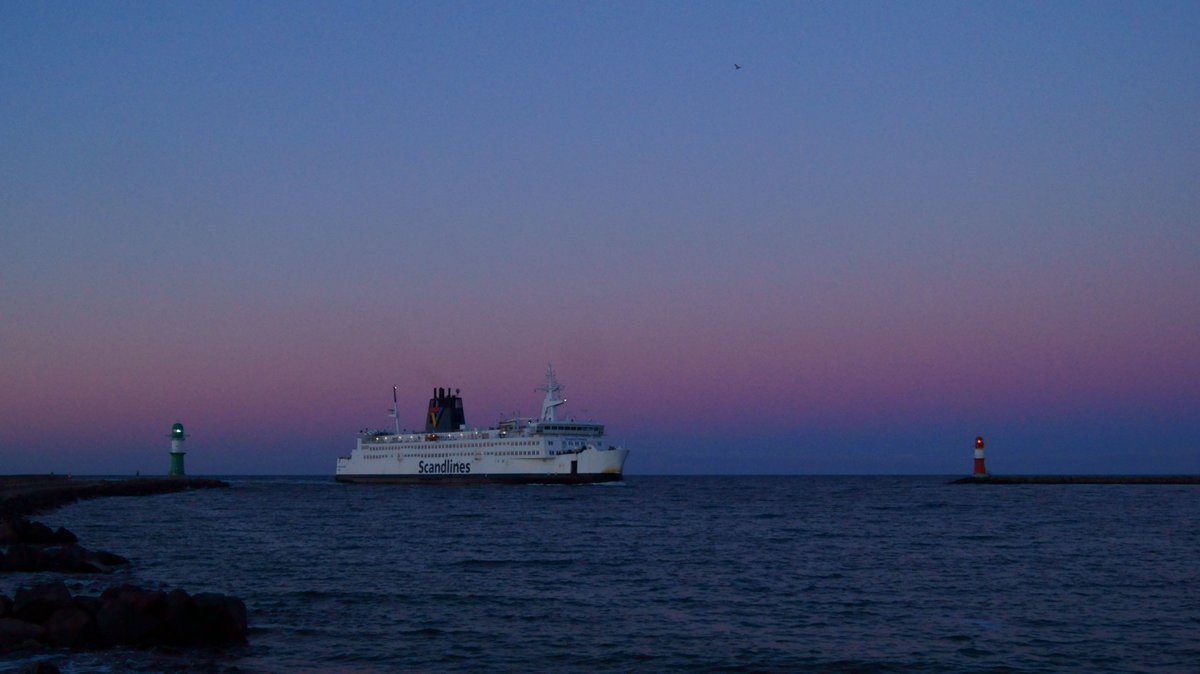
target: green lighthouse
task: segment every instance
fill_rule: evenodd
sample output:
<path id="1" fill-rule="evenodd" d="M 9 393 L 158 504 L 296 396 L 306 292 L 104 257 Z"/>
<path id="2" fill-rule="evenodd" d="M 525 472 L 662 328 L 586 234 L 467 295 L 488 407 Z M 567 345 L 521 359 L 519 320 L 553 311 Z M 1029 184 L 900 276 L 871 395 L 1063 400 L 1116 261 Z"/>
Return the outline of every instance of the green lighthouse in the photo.
<path id="1" fill-rule="evenodd" d="M 186 452 L 181 448 L 186 437 L 182 423 L 176 422 L 172 427 L 170 435 L 171 440 L 169 477 L 181 476 L 185 476 L 184 463 L 184 456 Z"/>

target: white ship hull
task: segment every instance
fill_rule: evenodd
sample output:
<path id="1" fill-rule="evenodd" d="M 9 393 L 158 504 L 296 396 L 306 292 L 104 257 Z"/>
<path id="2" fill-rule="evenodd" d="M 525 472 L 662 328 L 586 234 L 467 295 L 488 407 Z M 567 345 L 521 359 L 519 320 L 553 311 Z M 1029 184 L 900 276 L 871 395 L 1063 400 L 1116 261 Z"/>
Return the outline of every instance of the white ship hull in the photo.
<path id="1" fill-rule="evenodd" d="M 559 388 L 550 369 L 548 373 L 547 395 L 541 419 L 510 419 L 493 428 L 468 430 L 463 422 L 461 398 L 447 390 L 436 389 L 430 404 L 425 432 L 361 433 L 351 456 L 338 457 L 335 476 L 337 481 L 354 483 L 455 484 L 488 483 L 590 483 L 621 480 L 628 449 L 602 443 L 604 426 L 596 423 L 557 419 L 553 409 L 566 402 L 555 395 Z M 447 423 L 460 423 L 457 429 L 445 433 Z"/>
<path id="2" fill-rule="evenodd" d="M 484 483 L 588 483 L 620 480 L 628 450 L 623 448 L 600 449 L 590 448 L 571 453 L 551 454 L 541 448 L 513 443 L 487 443 L 448 440 L 444 442 L 420 442 L 425 447 L 409 445 L 403 449 L 400 443 L 366 442 L 349 457 L 339 457 L 335 478 L 341 482 L 374 483 L 428 483 L 457 484 Z"/>

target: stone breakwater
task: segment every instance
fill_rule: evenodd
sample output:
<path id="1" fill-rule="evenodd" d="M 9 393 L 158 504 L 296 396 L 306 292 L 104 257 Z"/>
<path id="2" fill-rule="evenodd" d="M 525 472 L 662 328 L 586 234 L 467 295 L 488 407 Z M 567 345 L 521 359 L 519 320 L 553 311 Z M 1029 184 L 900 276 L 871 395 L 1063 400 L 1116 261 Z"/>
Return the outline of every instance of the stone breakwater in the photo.
<path id="1" fill-rule="evenodd" d="M 229 484 L 217 479 L 188 477 L 164 478 L 89 479 L 77 479 L 66 476 L 47 475 L 43 476 L 12 476 L 0 477 L 0 517 L 26 515 L 48 511 L 78 500 L 110 496 L 139 496 L 177 492 L 192 489 L 217 488 L 228 488 Z"/>
<path id="2" fill-rule="evenodd" d="M 0 594 L 0 652 L 50 647 L 80 649 L 108 648 L 118 646 L 145 648 L 164 646 L 184 647 L 229 645 L 245 643 L 247 632 L 246 608 L 242 600 L 221 594 L 203 593 L 192 595 L 178 589 L 167 592 L 128 585 L 111 586 L 98 597 L 72 595 L 63 582 L 53 582 L 17 589 L 13 598 Z"/>
<path id="3" fill-rule="evenodd" d="M 126 584 L 110 587 L 98 597 L 72 595 L 63 582 L 55 582 L 17 588 L 12 598 L 0 593 L 0 653 L 43 648 L 99 649 L 121 646 L 141 648 L 215 646 L 245 643 L 247 632 L 246 605 L 238 598 L 217 593 L 188 594 L 185 590 L 150 590 Z M 229 484 L 215 479 L 191 478 L 76 479 L 52 476 L 0 476 L 0 545 L 6 547 L 0 555 L 0 572 L 108 573 L 130 561 L 110 552 L 92 551 L 78 545 L 76 535 L 62 527 L 53 529 L 39 522 L 27 520 L 24 515 L 47 511 L 78 500 L 108 496 L 140 496 L 206 488 L 227 488 Z"/>
<path id="4" fill-rule="evenodd" d="M 103 551 L 93 551 L 79 545 L 75 535 L 62 527 L 52 530 L 42 523 L 26 520 L 24 515 L 53 509 L 78 500 L 108 496 L 136 496 L 176 492 L 191 489 L 228 487 L 227 483 L 218 480 L 201 478 L 142 478 L 111 480 L 90 479 L 78 480 L 65 476 L 0 476 L 0 542 L 5 548 L 0 554 L 0 571 L 16 572 L 108 573 L 130 562 L 119 555 Z"/>
<path id="5" fill-rule="evenodd" d="M 1132 475 L 1128 476 L 1114 475 L 982 475 L 965 477 L 953 481 L 953 484 L 1121 484 L 1125 485 L 1140 484 L 1176 485 L 1187 484 L 1200 484 L 1200 475 Z"/>
<path id="6" fill-rule="evenodd" d="M 21 517 L 12 517 L 0 520 L 0 544 L 5 546 L 4 551 L 0 552 L 0 572 L 42 572 L 47 571 L 65 573 L 110 573 L 118 567 L 128 565 L 130 560 L 110 552 L 89 550 L 78 544 L 76 535 L 61 526 L 55 531 L 44 524 Z"/>

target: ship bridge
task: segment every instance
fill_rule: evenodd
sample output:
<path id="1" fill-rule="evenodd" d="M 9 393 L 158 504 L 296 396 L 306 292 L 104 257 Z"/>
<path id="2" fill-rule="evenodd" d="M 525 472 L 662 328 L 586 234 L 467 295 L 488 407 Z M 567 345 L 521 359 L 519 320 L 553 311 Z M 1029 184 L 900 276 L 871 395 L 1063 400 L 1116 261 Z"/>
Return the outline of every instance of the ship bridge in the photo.
<path id="1" fill-rule="evenodd" d="M 580 436 L 599 437 L 604 435 L 604 426 L 600 424 L 583 422 L 567 422 L 558 421 L 537 423 L 536 431 L 544 435 L 559 435 Z"/>

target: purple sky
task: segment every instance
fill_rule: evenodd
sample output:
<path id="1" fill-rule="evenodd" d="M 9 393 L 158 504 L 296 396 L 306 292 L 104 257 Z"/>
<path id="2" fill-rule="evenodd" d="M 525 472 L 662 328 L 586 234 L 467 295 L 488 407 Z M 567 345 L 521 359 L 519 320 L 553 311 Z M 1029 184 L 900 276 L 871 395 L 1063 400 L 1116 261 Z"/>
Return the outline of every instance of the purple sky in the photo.
<path id="1" fill-rule="evenodd" d="M 0 472 L 165 473 L 170 424 L 186 424 L 191 474 L 330 474 L 360 427 L 387 427 L 392 385 L 400 386 L 402 423 L 417 426 L 432 386 L 461 387 L 469 425 L 488 426 L 508 412 L 536 413 L 545 363 L 557 366 L 572 415 L 598 419 L 632 449 L 628 473 L 968 473 L 975 434 L 986 435 L 992 471 L 1200 473 L 1200 3 L 1108 3 L 302 3 L 273 3 L 8 3 L 0 35 Z"/>

